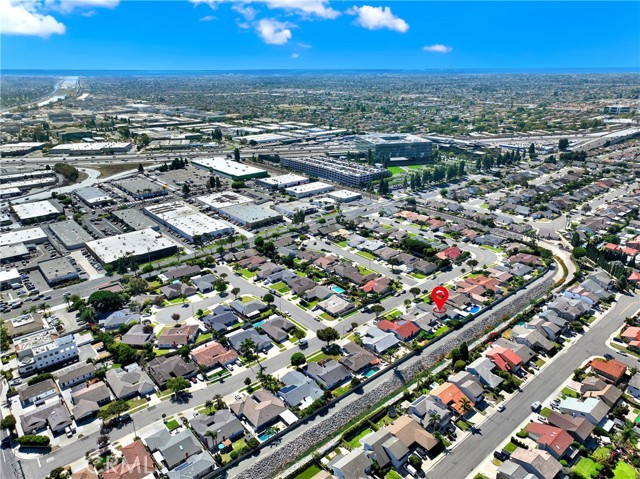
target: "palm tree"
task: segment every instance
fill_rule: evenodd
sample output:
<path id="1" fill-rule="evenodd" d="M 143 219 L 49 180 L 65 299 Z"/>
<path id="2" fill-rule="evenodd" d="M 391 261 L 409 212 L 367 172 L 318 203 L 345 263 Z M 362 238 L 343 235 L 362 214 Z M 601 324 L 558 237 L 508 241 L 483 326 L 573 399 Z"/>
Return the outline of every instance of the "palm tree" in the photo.
<path id="1" fill-rule="evenodd" d="M 436 427 L 435 426 L 439 425 L 442 419 L 440 415 L 434 412 L 435 413 L 430 413 L 428 422 L 427 427 L 428 430 L 432 430 Z"/>
<path id="2" fill-rule="evenodd" d="M 209 430 L 208 429 L 205 433 L 205 434 L 206 437 L 210 437 L 212 440 L 212 444 L 211 448 L 213 448 L 215 445 L 217 441 L 218 433 L 217 431 Z"/>
<path id="3" fill-rule="evenodd" d="M 222 409 L 226 409 L 226 404 L 223 400 L 221 395 L 220 394 L 216 394 L 214 397 L 215 402 L 215 406 L 218 410 Z"/>
<path id="4" fill-rule="evenodd" d="M 213 401 L 209 400 L 206 400 L 204 406 L 205 404 L 205 409 L 207 410 L 207 414 L 210 414 L 214 404 L 213 405 Z"/>
<path id="5" fill-rule="evenodd" d="M 462 416 L 464 417 L 468 411 L 470 411 L 472 408 L 471 402 L 465 397 L 466 398 L 462 398 L 461 403 Z"/>

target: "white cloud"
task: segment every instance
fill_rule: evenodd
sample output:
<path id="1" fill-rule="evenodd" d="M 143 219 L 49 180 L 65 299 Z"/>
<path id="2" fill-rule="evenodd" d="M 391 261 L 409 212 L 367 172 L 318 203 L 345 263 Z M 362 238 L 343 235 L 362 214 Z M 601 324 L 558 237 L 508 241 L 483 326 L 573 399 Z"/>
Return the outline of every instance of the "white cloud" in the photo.
<path id="1" fill-rule="evenodd" d="M 257 25 L 257 31 L 259 35 L 265 43 L 275 45 L 282 45 L 287 43 L 291 39 L 292 35 L 290 28 L 295 25 L 278 21 L 274 19 L 261 19 Z"/>
<path id="2" fill-rule="evenodd" d="M 300 48 L 307 49 L 312 48 L 312 45 L 305 43 L 300 42 L 299 44 L 298 42 L 298 47 Z"/>
<path id="3" fill-rule="evenodd" d="M 389 7 L 375 7 L 367 5 L 359 7 L 355 6 L 347 11 L 348 14 L 357 16 L 355 23 L 360 26 L 369 30 L 388 29 L 403 33 L 407 32 L 409 28 L 408 22 L 394 15 Z"/>
<path id="4" fill-rule="evenodd" d="M 452 51 L 453 49 L 452 47 L 441 44 L 435 44 L 423 47 L 423 51 L 427 52 L 444 53 L 448 53 Z"/>
<path id="5" fill-rule="evenodd" d="M 188 0 L 194 4 L 206 4 L 215 9 L 219 5 L 223 3 L 233 3 L 233 9 L 241 13 L 243 8 L 251 8 L 247 5 L 263 5 L 270 9 L 278 9 L 293 13 L 295 13 L 313 17 L 313 16 L 326 19 L 333 19 L 339 16 L 339 12 L 330 7 L 328 0 Z M 250 20 L 253 18 L 246 18 Z"/>
<path id="6" fill-rule="evenodd" d="M 54 34 L 61 34 L 65 33 L 66 27 L 50 15 L 46 15 L 38 12 L 33 2 L 25 2 L 13 0 L 0 0 L 0 10 L 2 18 L 0 22 L 0 33 L 10 35 L 19 35 L 38 36 L 42 38 L 47 38 Z"/>
<path id="7" fill-rule="evenodd" d="M 216 17 L 211 15 L 207 15 L 209 16 L 204 16 L 200 18 L 200 21 L 203 22 L 208 22 L 216 20 Z"/>
<path id="8" fill-rule="evenodd" d="M 295 59 L 299 58 L 300 54 L 298 53 L 292 53 L 291 56 L 292 59 Z"/>
<path id="9" fill-rule="evenodd" d="M 242 3 L 238 3 L 233 5 L 232 9 L 237 12 L 241 14 L 248 22 L 254 19 L 256 15 L 255 9 L 250 6 L 245 5 Z"/>
<path id="10" fill-rule="evenodd" d="M 67 13 L 72 11 L 77 8 L 114 8 L 120 4 L 120 0 L 46 0 L 45 4 L 53 9 Z"/>

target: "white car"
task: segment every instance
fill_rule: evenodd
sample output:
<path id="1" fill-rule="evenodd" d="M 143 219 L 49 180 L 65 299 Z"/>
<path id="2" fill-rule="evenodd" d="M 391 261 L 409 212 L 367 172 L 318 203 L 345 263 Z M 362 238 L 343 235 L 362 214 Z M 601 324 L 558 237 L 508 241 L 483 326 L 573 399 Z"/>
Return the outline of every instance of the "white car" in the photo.
<path id="1" fill-rule="evenodd" d="M 500 404 L 497 408 L 498 413 L 499 412 L 501 412 L 505 411 L 506 407 L 504 404 Z"/>

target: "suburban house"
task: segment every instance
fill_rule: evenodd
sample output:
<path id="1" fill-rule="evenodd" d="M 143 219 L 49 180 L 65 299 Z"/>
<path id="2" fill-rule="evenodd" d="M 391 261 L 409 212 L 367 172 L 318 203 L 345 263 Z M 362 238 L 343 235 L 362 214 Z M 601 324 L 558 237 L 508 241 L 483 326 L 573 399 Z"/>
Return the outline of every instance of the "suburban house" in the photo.
<path id="1" fill-rule="evenodd" d="M 162 390 L 165 387 L 168 380 L 175 377 L 180 377 L 189 378 L 194 376 L 198 373 L 198 368 L 195 363 L 186 361 L 180 356 L 172 356 L 170 357 L 163 356 L 152 359 L 147 366 L 148 370 L 151 377 Z"/>
<path id="2" fill-rule="evenodd" d="M 623 363 L 614 359 L 606 360 L 598 358 L 592 360 L 590 364 L 591 370 L 608 382 L 616 384 L 620 381 L 626 372 L 627 368 L 626 364 Z"/>
<path id="3" fill-rule="evenodd" d="M 154 393 L 156 388 L 153 382 L 146 372 L 136 365 L 133 367 L 108 369 L 106 373 L 105 379 L 115 396 L 119 399 L 128 399 L 137 396 L 145 396 Z"/>
<path id="4" fill-rule="evenodd" d="M 496 366 L 491 360 L 485 357 L 479 357 L 467 366 L 467 370 L 472 374 L 479 378 L 480 382 L 490 389 L 494 389 L 500 385 L 503 381 L 503 379 L 492 372 Z"/>
<path id="5" fill-rule="evenodd" d="M 89 362 L 84 364 L 76 364 L 55 373 L 59 385 L 61 389 L 66 389 L 80 383 L 95 377 L 95 366 Z"/>
<path id="6" fill-rule="evenodd" d="M 156 469 L 155 464 L 151 456 L 147 451 L 143 443 L 139 439 L 130 444 L 122 447 L 120 451 L 122 455 L 122 462 L 102 472 L 101 475 L 102 479 L 143 479 L 148 476 L 152 476 Z"/>
<path id="7" fill-rule="evenodd" d="M 258 327 L 270 337 L 270 338 L 279 343 L 286 341 L 289 337 L 289 333 L 295 330 L 296 326 L 290 321 L 280 316 L 272 316 Z"/>
<path id="8" fill-rule="evenodd" d="M 267 390 L 261 389 L 250 395 L 245 395 L 239 400 L 230 405 L 230 410 L 239 417 L 244 418 L 256 432 L 273 424 L 282 419 L 281 415 L 286 412 L 292 415 L 285 405 L 283 401 L 275 396 Z"/>
<path id="9" fill-rule="evenodd" d="M 314 380 L 295 370 L 287 372 L 279 379 L 285 386 L 278 391 L 277 395 L 291 407 L 299 407 L 302 409 L 309 407 L 315 400 L 320 398 L 324 395 L 324 391 L 316 384 Z"/>
<path id="10" fill-rule="evenodd" d="M 439 440 L 423 428 L 418 421 L 407 415 L 402 415 L 390 424 L 386 426 L 386 430 L 395 437 L 408 449 L 412 451 L 419 447 L 428 453 L 432 453 L 438 448 L 440 444 Z"/>
<path id="11" fill-rule="evenodd" d="M 223 332 L 227 332 L 233 326 L 241 322 L 234 312 L 232 308 L 226 305 L 219 304 L 212 308 L 210 313 L 200 319 L 207 328 L 214 331 Z"/>
<path id="12" fill-rule="evenodd" d="M 379 354 L 382 354 L 401 343 L 394 333 L 384 331 L 375 326 L 372 326 L 365 329 L 363 334 L 360 335 L 363 345 L 367 348 Z"/>
<path id="13" fill-rule="evenodd" d="M 271 340 L 267 335 L 259 334 L 254 328 L 246 330 L 242 330 L 236 334 L 228 336 L 229 344 L 237 351 L 241 353 L 242 345 L 243 342 L 249 339 L 253 341 L 256 345 L 257 351 L 265 351 L 269 349 L 273 346 Z"/>
<path id="14" fill-rule="evenodd" d="M 203 451 L 195 455 L 190 456 L 183 464 L 173 470 L 168 472 L 167 475 L 168 479 L 202 479 L 209 476 L 217 467 L 215 460 L 207 452 Z"/>
<path id="15" fill-rule="evenodd" d="M 165 326 L 157 337 L 157 347 L 161 349 L 178 348 L 195 342 L 200 332 L 199 326 L 195 325 L 186 325 Z"/>
<path id="16" fill-rule="evenodd" d="M 306 367 L 305 373 L 312 378 L 325 389 L 330 390 L 352 378 L 350 373 L 342 364 L 332 359 L 321 364 L 320 362 L 311 362 Z"/>
<path id="17" fill-rule="evenodd" d="M 202 447 L 190 429 L 185 428 L 172 435 L 168 429 L 164 428 L 149 436 L 145 439 L 147 446 L 152 453 L 159 452 L 163 462 L 168 469 L 173 469 L 186 461 L 192 456 L 202 452 Z"/>
<path id="18" fill-rule="evenodd" d="M 400 341 L 408 341 L 416 337 L 422 329 L 411 321 L 405 320 L 399 320 L 394 322 L 384 319 L 377 322 L 376 326 L 381 330 L 385 332 L 392 332 Z"/>
<path id="19" fill-rule="evenodd" d="M 515 372 L 519 370 L 522 364 L 522 359 L 510 349 L 498 346 L 493 346 L 485 352 L 486 357 L 490 359 L 500 370 L 510 372 Z"/>
<path id="20" fill-rule="evenodd" d="M 605 418 L 609 411 L 609 406 L 603 401 L 597 398 L 591 398 L 581 399 L 570 397 L 568 397 L 561 400 L 558 409 L 563 413 L 577 417 L 583 417 L 590 421 L 592 424 L 597 425 Z"/>
<path id="21" fill-rule="evenodd" d="M 517 448 L 512 454 L 508 462 L 512 462 L 524 468 L 528 473 L 532 474 L 539 479 L 554 479 L 559 476 L 562 470 L 562 466 L 549 452 L 538 449 L 528 450 L 521 448 Z M 501 479 L 506 476 L 497 476 Z M 515 479 L 513 476 L 509 479 Z"/>
<path id="22" fill-rule="evenodd" d="M 575 440 L 585 442 L 595 427 L 595 425 L 590 422 L 584 417 L 577 417 L 555 411 L 552 412 L 547 419 L 548 424 L 558 427 L 568 432 Z"/>
<path id="23" fill-rule="evenodd" d="M 321 309 L 330 315 L 334 317 L 340 316 L 342 314 L 353 309 L 355 306 L 353 302 L 336 294 L 332 294 L 331 296 L 317 304 L 317 307 Z"/>
<path id="24" fill-rule="evenodd" d="M 100 318 L 98 322 L 100 327 L 106 330 L 112 330 L 117 329 L 121 326 L 140 321 L 141 315 L 133 312 L 128 308 L 123 308 L 125 309 L 118 310 Z"/>
<path id="25" fill-rule="evenodd" d="M 191 428 L 201 441 L 212 451 L 218 452 L 218 444 L 222 444 L 225 448 L 230 446 L 232 441 L 240 437 L 245 435 L 245 431 L 239 419 L 228 409 L 221 409 L 210 415 L 202 414 L 190 420 L 190 424 Z"/>
<path id="26" fill-rule="evenodd" d="M 428 395 L 422 395 L 413 401 L 407 410 L 408 413 L 422 424 L 427 430 L 444 430 L 450 423 L 452 415 L 448 408 L 440 402 L 439 398 Z"/>
<path id="27" fill-rule="evenodd" d="M 628 383 L 627 392 L 635 398 L 640 400 L 640 374 L 636 372 L 631 378 Z"/>
<path id="28" fill-rule="evenodd" d="M 481 402 L 484 398 L 484 390 L 480 381 L 480 380 L 470 373 L 466 371 L 461 371 L 449 378 L 449 382 L 457 386 L 469 399 L 475 403 Z"/>
<path id="29" fill-rule="evenodd" d="M 573 441 L 572 436 L 566 431 L 558 427 L 547 424 L 532 422 L 526 428 L 528 437 L 537 442 L 540 449 L 547 451 L 555 458 L 559 460 L 564 456 Z"/>
<path id="30" fill-rule="evenodd" d="M 369 453 L 369 458 L 376 461 L 380 467 L 384 468 L 390 465 L 396 470 L 400 469 L 407 459 L 410 452 L 408 448 L 404 445 L 400 439 L 392 435 L 385 427 L 362 438 L 361 442 L 365 451 Z"/>
<path id="31" fill-rule="evenodd" d="M 72 419 L 67 408 L 62 400 L 53 404 L 42 406 L 30 412 L 20 416 L 20 424 L 25 434 L 34 434 L 48 427 L 53 434 L 58 434 L 63 432 L 67 426 L 72 425 Z"/>
<path id="32" fill-rule="evenodd" d="M 46 379 L 46 380 L 38 382 L 19 391 L 19 397 L 22 407 L 25 408 L 33 404 L 43 404 L 46 399 L 58 394 L 58 387 L 52 379 Z"/>
<path id="33" fill-rule="evenodd" d="M 380 363 L 380 360 L 373 354 L 355 343 L 350 341 L 341 347 L 345 355 L 339 362 L 353 373 L 357 373 L 365 369 Z"/>
<path id="34" fill-rule="evenodd" d="M 245 303 L 241 300 L 235 300 L 230 303 L 230 307 L 239 314 L 244 317 L 248 319 L 254 318 L 262 313 L 268 309 L 267 305 L 261 301 L 255 299 Z"/>
<path id="35" fill-rule="evenodd" d="M 368 473 L 370 471 L 372 463 L 367 454 L 363 449 L 357 448 L 346 454 L 340 454 L 331 460 L 328 464 L 337 479 L 367 479 L 370 477 Z"/>
<path id="36" fill-rule="evenodd" d="M 444 382 L 430 392 L 430 395 L 438 399 L 441 404 L 449 408 L 459 415 L 464 416 L 467 412 L 465 409 L 467 406 L 470 410 L 476 404 L 465 395 L 455 384 L 448 382 Z"/>
<path id="37" fill-rule="evenodd" d="M 155 337 L 152 326 L 145 326 L 141 324 L 135 324 L 122 336 L 121 341 L 122 343 L 127 344 L 131 346 L 138 347 L 144 346 L 144 345 L 153 341 Z"/>
<path id="38" fill-rule="evenodd" d="M 202 368 L 206 370 L 218 367 L 224 367 L 237 361 L 239 357 L 237 353 L 224 347 L 218 342 L 213 341 L 194 349 L 190 353 L 191 359 Z"/>
<path id="39" fill-rule="evenodd" d="M 159 288 L 160 293 L 164 295 L 166 299 L 170 301 L 181 297 L 185 298 L 192 295 L 196 294 L 197 290 L 195 287 L 179 282 L 166 285 Z"/>

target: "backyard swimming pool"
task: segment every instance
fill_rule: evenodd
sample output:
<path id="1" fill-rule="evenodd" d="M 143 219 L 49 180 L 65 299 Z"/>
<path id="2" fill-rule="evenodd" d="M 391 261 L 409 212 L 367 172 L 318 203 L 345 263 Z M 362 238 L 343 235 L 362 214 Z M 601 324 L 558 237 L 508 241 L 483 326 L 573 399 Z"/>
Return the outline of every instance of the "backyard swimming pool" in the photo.
<path id="1" fill-rule="evenodd" d="M 364 373 L 364 377 L 369 378 L 375 374 L 380 370 L 378 367 L 375 367 L 371 368 L 366 372 Z"/>
<path id="2" fill-rule="evenodd" d="M 344 289 L 336 285 L 332 285 L 331 289 L 336 293 L 339 294 L 344 293 L 345 291 Z"/>
<path id="3" fill-rule="evenodd" d="M 477 305 L 475 305 L 469 309 L 469 312 L 473 314 L 478 313 L 476 312 L 480 311 L 481 307 Z"/>

